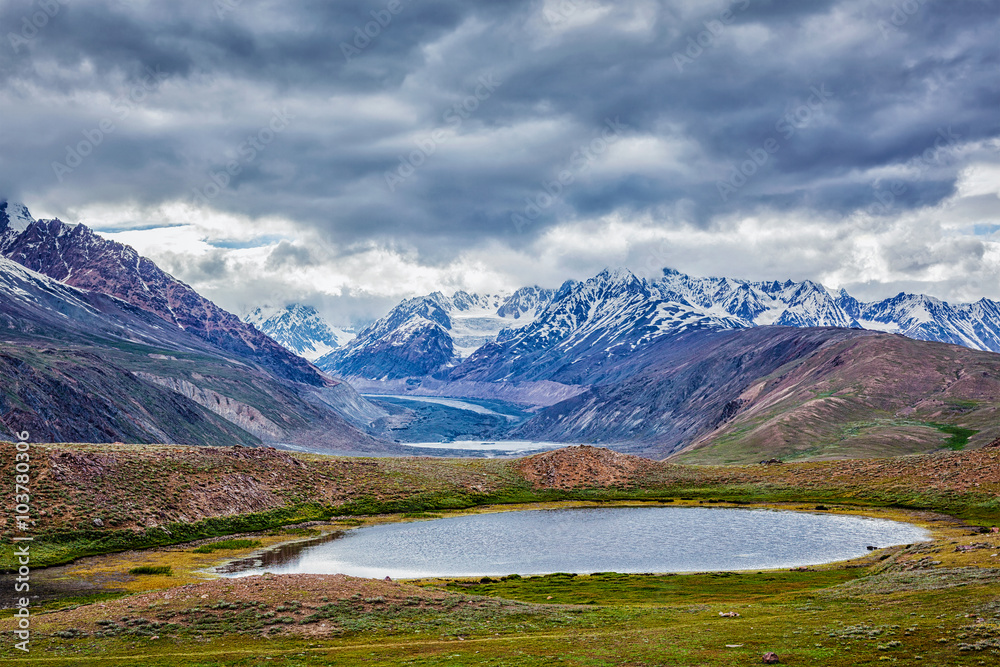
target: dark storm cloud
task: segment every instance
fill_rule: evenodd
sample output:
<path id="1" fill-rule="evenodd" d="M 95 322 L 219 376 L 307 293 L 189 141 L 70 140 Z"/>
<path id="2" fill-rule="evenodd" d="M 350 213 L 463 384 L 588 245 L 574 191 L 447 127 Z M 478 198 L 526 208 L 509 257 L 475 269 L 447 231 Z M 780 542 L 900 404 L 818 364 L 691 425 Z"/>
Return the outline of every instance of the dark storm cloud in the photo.
<path id="1" fill-rule="evenodd" d="M 346 246 L 382 240 L 417 247 L 430 261 L 445 261 L 461 248 L 495 237 L 513 246 L 528 243 L 555 223 L 621 212 L 635 215 L 682 209 L 690 220 L 706 226 L 718 216 L 771 207 L 847 215 L 879 204 L 880 170 L 910 165 L 892 211 L 933 204 L 952 192 L 958 167 L 947 150 L 999 134 L 998 3 L 977 0 L 767 2 L 762 0 L 593 2 L 377 0 L 368 2 L 130 1 L 0 3 L 0 114 L 0 189 L 60 209 L 93 202 L 132 201 L 151 204 L 180 199 L 251 216 L 284 215 Z M 923 165 L 912 162 L 937 145 L 941 131 L 956 137 Z M 21 33 L 44 4 L 51 14 L 30 38 Z M 573 181 L 554 187 L 563 172 Z"/>
<path id="2" fill-rule="evenodd" d="M 287 267 L 297 267 L 314 266 L 320 263 L 312 252 L 307 248 L 295 246 L 286 240 L 283 240 L 274 247 L 269 254 L 265 266 L 269 269 L 279 269 Z"/>

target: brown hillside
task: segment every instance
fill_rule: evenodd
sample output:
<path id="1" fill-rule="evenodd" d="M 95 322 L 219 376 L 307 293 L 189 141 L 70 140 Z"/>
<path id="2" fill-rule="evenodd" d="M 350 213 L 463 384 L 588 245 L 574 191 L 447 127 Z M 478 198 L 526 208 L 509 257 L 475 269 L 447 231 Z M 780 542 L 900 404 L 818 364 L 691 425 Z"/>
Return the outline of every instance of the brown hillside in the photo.
<path id="1" fill-rule="evenodd" d="M 650 472 L 657 465 L 651 460 L 606 449 L 588 446 L 578 446 L 560 449 L 520 459 L 515 465 L 516 469 L 537 488 L 559 488 L 628 486 L 641 474 Z"/>
<path id="2" fill-rule="evenodd" d="M 747 463 L 773 457 L 784 459 L 822 459 L 904 455 L 932 451 L 951 446 L 975 449 L 995 441 L 1000 433 L 1000 355 L 945 344 L 915 341 L 898 336 L 864 336 L 830 345 L 755 382 L 733 402 L 740 407 L 713 431 L 693 442 L 676 460 L 689 463 Z M 955 439 L 955 428 L 964 430 L 964 438 Z"/>

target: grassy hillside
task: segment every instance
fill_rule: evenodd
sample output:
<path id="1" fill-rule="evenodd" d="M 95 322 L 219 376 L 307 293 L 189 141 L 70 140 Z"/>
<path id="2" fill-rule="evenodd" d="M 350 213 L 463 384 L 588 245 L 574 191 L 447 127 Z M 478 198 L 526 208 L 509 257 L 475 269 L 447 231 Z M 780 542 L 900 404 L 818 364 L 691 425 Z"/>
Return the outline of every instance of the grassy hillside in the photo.
<path id="1" fill-rule="evenodd" d="M 981 447 L 1000 437 L 1000 354 L 867 331 L 825 328 L 760 327 L 726 332 L 692 332 L 654 344 L 604 371 L 607 377 L 580 394 L 542 410 L 515 431 L 515 436 L 532 439 L 606 444 L 625 452 L 695 464 L 750 463 L 772 458 L 793 460 L 886 456 Z"/>
<path id="2" fill-rule="evenodd" d="M 689 466 L 663 463 L 594 448 L 569 448 L 517 460 L 401 458 L 365 459 L 292 454 L 269 449 L 164 447 L 116 445 L 32 445 L 32 527 L 36 564 L 65 562 L 81 555 L 150 547 L 339 516 L 471 507 L 479 505 L 554 500 L 650 500 L 689 497 L 707 500 L 841 502 L 940 510 L 978 521 L 995 521 L 1000 505 L 1000 448 L 889 459 L 818 462 L 767 466 Z M 13 446 L 3 445 L 3 474 L 13 474 Z M 8 543 L 14 527 L 11 516 L 0 517 L 3 543 Z M 11 550 L 4 549 L 0 567 L 11 568 Z M 2 492 L 10 503 L 12 488 Z"/>
<path id="3" fill-rule="evenodd" d="M 961 514 L 976 525 L 1000 523 L 1000 448 L 888 459 L 746 466 L 688 466 L 657 462 L 594 448 L 569 448 L 517 460 L 359 459 L 292 455 L 272 450 L 64 445 L 33 447 L 34 558 L 64 559 L 92 550 L 172 545 L 82 560 L 62 575 L 99 585 L 91 593 L 32 606 L 32 653 L 24 655 L 7 642 L 0 649 L 3 664 L 85 665 L 92 664 L 291 666 L 338 664 L 397 665 L 703 665 L 732 667 L 759 663 L 764 652 L 775 651 L 783 664 L 848 666 L 871 664 L 990 665 L 1000 648 L 1000 536 L 929 511 L 898 509 L 903 506 Z M 653 504 L 760 503 L 773 508 L 869 514 L 917 523 L 932 531 L 933 541 L 879 550 L 853 561 L 787 571 L 709 572 L 689 575 L 553 574 L 543 576 L 397 582 L 357 579 L 340 575 L 264 575 L 235 580 L 205 580 L 204 569 L 224 559 L 347 525 L 406 518 L 365 514 L 476 506 L 484 503 L 568 498 Z M 265 530 L 268 526 L 347 514 L 359 517 L 306 528 Z M 177 545 L 199 536 L 257 530 L 243 539 Z M 8 615 L 0 619 L 0 632 L 9 633 L 16 622 Z M 93 526 L 92 517 L 117 515 L 102 527 Z M 4 523 L 4 542 L 15 531 Z"/>
<path id="4" fill-rule="evenodd" d="M 713 432 L 702 437 L 675 458 L 684 463 L 743 463 L 773 457 L 785 460 L 906 455 L 944 448 L 959 450 L 984 446 L 1000 436 L 1000 356 L 955 346 L 914 341 L 897 336 L 868 336 L 845 341 L 825 348 L 807 358 L 795 361 L 754 382 L 738 398 L 733 416 Z"/>

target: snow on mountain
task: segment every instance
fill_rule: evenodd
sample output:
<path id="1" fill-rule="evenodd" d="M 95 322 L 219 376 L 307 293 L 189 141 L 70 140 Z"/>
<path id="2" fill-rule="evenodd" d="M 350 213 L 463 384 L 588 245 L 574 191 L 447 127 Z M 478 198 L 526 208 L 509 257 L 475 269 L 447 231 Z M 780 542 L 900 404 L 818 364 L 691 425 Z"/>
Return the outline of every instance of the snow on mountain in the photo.
<path id="1" fill-rule="evenodd" d="M 459 291 L 449 297 L 440 292 L 405 300 L 386 315 L 359 333 L 356 338 L 344 346 L 317 360 L 317 365 L 326 370 L 349 376 L 358 376 L 379 380 L 428 375 L 456 364 L 484 345 L 496 340 L 507 328 L 523 326 L 531 322 L 550 300 L 553 291 L 528 286 L 512 293 L 478 294 Z"/>
<path id="2" fill-rule="evenodd" d="M 311 361 L 315 360 L 350 342 L 356 335 L 353 329 L 333 327 L 310 305 L 292 304 L 284 307 L 261 306 L 244 316 L 243 320 L 269 336 L 287 349 Z"/>
<path id="3" fill-rule="evenodd" d="M 975 303 L 952 305 L 929 296 L 901 294 L 878 302 L 861 302 L 843 290 L 836 293 L 813 281 L 748 281 L 729 278 L 699 278 L 665 268 L 662 278 L 643 280 L 625 269 L 607 270 L 585 282 L 568 281 L 556 292 L 528 287 L 509 294 L 482 295 L 459 292 L 448 298 L 440 293 L 405 301 L 358 336 L 354 342 L 320 360 L 320 366 L 343 374 L 382 380 L 446 372 L 448 379 L 494 382 L 552 380 L 568 384 L 587 383 L 611 367 L 610 360 L 620 359 L 662 337 L 677 335 L 693 329 L 722 330 L 766 326 L 861 328 L 896 333 L 915 339 L 952 343 L 986 351 L 1000 351 L 1000 304 L 986 299 Z"/>
<path id="4" fill-rule="evenodd" d="M 859 321 L 863 328 L 893 332 L 915 339 L 945 342 L 981 350 L 1000 351 L 1000 304 L 983 298 L 976 303 L 952 305 L 929 296 L 900 293 L 894 297 L 878 302 L 862 305 Z"/>
<path id="5" fill-rule="evenodd" d="M 6 258 L 0 257 L 0 294 L 5 308 L 27 310 L 31 310 L 66 320 L 100 316 L 100 312 L 87 302 L 84 292 L 65 285 L 53 279 L 30 270 Z"/>
<path id="6" fill-rule="evenodd" d="M 688 298 L 664 298 L 657 287 L 624 269 L 606 271 L 584 282 L 569 281 L 563 285 L 531 323 L 520 328 L 503 332 L 495 343 L 483 346 L 460 365 L 448 372 L 449 379 L 480 381 L 529 381 L 552 380 L 566 384 L 587 384 L 613 359 L 623 359 L 645 344 L 664 335 L 705 328 L 716 329 L 741 328 L 741 323 L 710 304 L 703 294 L 688 293 Z"/>
<path id="7" fill-rule="evenodd" d="M 28 225 L 34 222 L 35 220 L 24 204 L 17 202 L 12 202 L 4 200 L 0 204 L 0 209 L 4 210 L 4 214 L 7 218 L 7 226 L 11 231 L 22 232 L 26 229 Z"/>
<path id="8" fill-rule="evenodd" d="M 743 326 L 782 325 L 801 327 L 825 326 L 867 329 L 900 334 L 915 339 L 950 343 L 986 351 L 1000 351 L 1000 305 L 986 298 L 971 304 L 951 304 L 929 296 L 902 293 L 880 301 L 861 302 L 844 290 L 834 293 L 813 282 L 755 282 L 721 278 L 694 278 L 666 269 L 663 277 L 652 282 L 664 298 L 689 304 L 707 313 L 715 312 L 733 317 Z"/>
<path id="9" fill-rule="evenodd" d="M 258 364 L 282 378 L 320 387 L 328 386 L 331 380 L 302 358 L 296 356 L 254 328 L 199 294 L 189 286 L 169 275 L 147 258 L 143 257 L 132 247 L 103 238 L 82 224 L 67 224 L 57 219 L 26 222 L 31 216 L 26 210 L 15 209 L 8 203 L 0 220 L 0 254 L 21 265 L 70 286 L 115 297 L 155 315 L 168 324 L 193 334 L 230 353 Z M 14 231 L 24 224 L 22 232 Z"/>
<path id="10" fill-rule="evenodd" d="M 0 198 L 0 248 L 6 245 L 24 231 L 35 221 L 25 205 L 17 202 L 11 202 Z"/>
<path id="11" fill-rule="evenodd" d="M 952 343 L 986 351 L 1000 351 L 1000 304 L 984 299 L 974 304 L 951 305 L 928 296 L 902 294 L 886 300 L 863 304 L 844 291 L 836 293 L 812 281 L 755 282 L 724 278 L 696 278 L 666 268 L 662 277 L 648 282 L 625 270 L 605 271 L 586 282 L 567 282 L 530 325 L 501 334 L 495 344 L 483 346 L 456 368 L 448 372 L 449 379 L 495 382 L 551 380 L 568 384 L 590 384 L 603 378 L 625 356 L 662 337 L 677 335 L 696 328 L 720 330 L 766 326 L 862 328 L 897 333 L 915 339 Z"/>
<path id="12" fill-rule="evenodd" d="M 707 313 L 734 318 L 743 326 L 777 325 L 803 327 L 807 326 L 858 327 L 856 320 L 839 306 L 836 297 L 823 286 L 811 281 L 796 282 L 751 282 L 726 278 L 695 278 L 667 269 L 663 277 L 651 283 L 663 298 L 689 304 Z"/>
<path id="13" fill-rule="evenodd" d="M 552 292 L 535 287 L 525 287 L 514 292 L 479 295 L 459 291 L 449 298 L 436 291 L 430 296 L 443 306 L 450 317 L 450 333 L 457 359 L 463 359 L 488 342 L 495 340 L 501 331 L 512 326 L 522 326 L 532 321 L 551 296 Z"/>

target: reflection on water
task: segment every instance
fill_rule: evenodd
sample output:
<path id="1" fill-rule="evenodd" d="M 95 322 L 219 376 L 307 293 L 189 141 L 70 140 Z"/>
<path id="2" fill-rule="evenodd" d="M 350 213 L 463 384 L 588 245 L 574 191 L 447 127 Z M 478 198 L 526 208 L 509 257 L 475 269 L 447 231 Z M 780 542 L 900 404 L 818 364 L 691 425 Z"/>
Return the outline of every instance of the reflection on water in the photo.
<path id="1" fill-rule="evenodd" d="M 222 573 L 234 577 L 266 572 L 289 573 L 345 574 L 366 577 L 496 576 L 515 573 L 524 575 L 557 572 L 673 572 L 784 568 L 825 563 L 866 555 L 868 546 L 883 547 L 929 540 L 927 531 L 909 524 L 857 516 L 761 510 L 684 507 L 621 507 L 519 511 L 459 516 L 420 522 L 378 525 L 337 533 L 324 539 L 282 547 L 258 557 L 230 564 Z"/>
<path id="2" fill-rule="evenodd" d="M 235 560 L 214 569 L 218 574 L 229 574 L 246 572 L 255 569 L 265 571 L 274 566 L 294 566 L 301 559 L 303 554 L 316 546 L 340 539 L 344 536 L 345 531 L 338 531 L 315 539 L 305 540 L 273 548 L 251 557 Z"/>

